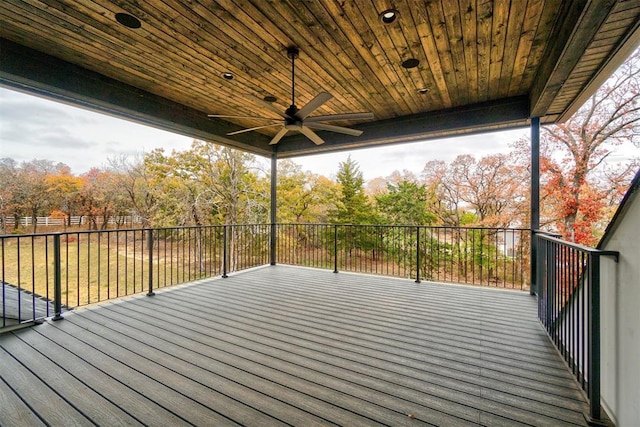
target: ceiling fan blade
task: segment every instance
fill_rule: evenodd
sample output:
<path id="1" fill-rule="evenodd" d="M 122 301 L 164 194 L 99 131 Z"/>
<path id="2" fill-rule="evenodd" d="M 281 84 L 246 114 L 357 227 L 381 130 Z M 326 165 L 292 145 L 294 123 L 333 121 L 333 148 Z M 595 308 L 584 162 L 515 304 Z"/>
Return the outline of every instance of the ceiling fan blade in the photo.
<path id="1" fill-rule="evenodd" d="M 317 145 L 322 145 L 325 141 L 315 133 L 312 129 L 308 127 L 303 125 L 300 129 L 300 132 Z"/>
<path id="2" fill-rule="evenodd" d="M 212 118 L 218 118 L 239 119 L 251 119 L 270 120 L 282 120 L 281 118 L 269 117 L 251 116 L 229 115 L 222 115 L 210 114 L 206 116 Z"/>
<path id="3" fill-rule="evenodd" d="M 273 124 L 260 126 L 249 128 L 227 133 L 228 136 L 234 135 L 242 133 L 261 129 L 271 127 L 278 126 L 282 126 L 281 122 L 276 124 Z"/>
<path id="4" fill-rule="evenodd" d="M 255 96 L 251 95 L 247 97 L 256 103 L 273 112 L 279 116 L 285 118 L 291 118 L 281 110 L 277 107 L 268 102 L 265 101 Z"/>
<path id="5" fill-rule="evenodd" d="M 309 117 L 305 119 L 305 123 L 334 120 L 338 121 L 341 120 L 370 120 L 374 119 L 373 113 L 367 112 L 361 113 L 351 113 L 339 114 L 325 115 Z"/>
<path id="6" fill-rule="evenodd" d="M 297 116 L 301 119 L 305 118 L 314 111 L 322 105 L 333 97 L 332 95 L 326 92 L 321 92 L 308 103 L 298 111 Z"/>
<path id="7" fill-rule="evenodd" d="M 306 123 L 306 120 L 304 125 L 312 129 L 323 130 L 335 132 L 354 136 L 358 136 L 362 135 L 363 131 L 349 128 L 345 127 L 337 126 L 321 123 Z"/>
<path id="8" fill-rule="evenodd" d="M 280 140 L 288 131 L 287 129 L 283 127 L 273 138 L 270 142 L 270 143 L 268 144 L 273 145 L 277 144 Z"/>

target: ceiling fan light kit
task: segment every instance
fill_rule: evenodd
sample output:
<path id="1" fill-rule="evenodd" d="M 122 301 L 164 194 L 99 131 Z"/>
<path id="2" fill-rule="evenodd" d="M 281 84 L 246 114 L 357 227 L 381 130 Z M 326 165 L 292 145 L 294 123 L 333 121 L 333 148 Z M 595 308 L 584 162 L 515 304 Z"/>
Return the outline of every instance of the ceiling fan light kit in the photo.
<path id="1" fill-rule="evenodd" d="M 295 61 L 299 56 L 299 48 L 290 46 L 287 50 L 287 55 L 291 60 L 291 104 L 283 113 L 270 103 L 274 97 L 262 99 L 254 97 L 249 97 L 255 102 L 275 113 L 280 117 L 244 116 L 238 115 L 218 115 L 212 114 L 207 116 L 213 118 L 236 119 L 278 120 L 278 123 L 258 126 L 227 133 L 228 136 L 277 126 L 282 127 L 271 140 L 270 145 L 276 144 L 290 131 L 300 132 L 317 145 L 323 144 L 325 142 L 314 130 L 320 130 L 334 132 L 354 136 L 360 136 L 363 132 L 355 129 L 327 124 L 321 122 L 341 120 L 371 120 L 375 117 L 370 112 L 348 113 L 343 113 L 309 117 L 312 113 L 334 97 L 326 92 L 321 92 L 300 109 L 295 105 Z"/>

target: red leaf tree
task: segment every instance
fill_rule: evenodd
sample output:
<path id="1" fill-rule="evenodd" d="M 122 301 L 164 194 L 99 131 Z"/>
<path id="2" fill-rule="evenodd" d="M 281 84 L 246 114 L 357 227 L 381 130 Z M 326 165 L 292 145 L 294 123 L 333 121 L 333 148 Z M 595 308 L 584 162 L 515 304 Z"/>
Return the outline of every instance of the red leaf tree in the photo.
<path id="1" fill-rule="evenodd" d="M 596 244 L 602 229 L 603 218 L 607 218 L 619 201 L 639 165 L 640 147 L 640 51 L 636 51 L 592 97 L 567 122 L 542 128 L 540 145 L 541 199 L 541 220 L 543 225 L 562 234 L 565 239 L 588 245 Z M 529 150 L 527 144 L 519 140 L 518 151 Z M 626 150 L 626 155 L 616 160 L 615 153 Z"/>

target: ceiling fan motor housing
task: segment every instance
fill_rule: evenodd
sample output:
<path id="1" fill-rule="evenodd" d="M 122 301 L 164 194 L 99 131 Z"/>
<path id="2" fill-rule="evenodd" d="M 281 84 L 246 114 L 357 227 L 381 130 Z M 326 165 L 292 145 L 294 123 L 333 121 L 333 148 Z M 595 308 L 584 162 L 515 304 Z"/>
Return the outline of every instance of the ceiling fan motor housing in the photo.
<path id="1" fill-rule="evenodd" d="M 284 127 L 288 130 L 295 130 L 299 131 L 302 127 L 304 123 L 300 120 L 294 119 L 287 119 L 289 118 L 285 119 L 285 123 Z"/>
<path id="2" fill-rule="evenodd" d="M 287 48 L 287 56 L 291 59 L 297 59 L 299 55 L 299 50 L 297 47 L 293 46 Z"/>
<path id="3" fill-rule="evenodd" d="M 299 48 L 290 46 L 287 50 L 287 55 L 291 60 L 291 105 L 282 113 L 270 104 L 257 98 L 255 100 L 284 119 L 284 124 L 269 124 L 230 132 L 226 135 L 232 135 L 277 126 L 283 127 L 271 140 L 270 145 L 277 144 L 285 135 L 289 131 L 297 131 L 301 133 L 317 145 L 323 144 L 324 140 L 316 134 L 315 130 L 331 131 L 354 136 L 359 136 L 363 132 L 355 129 L 321 123 L 328 120 L 373 119 L 373 113 L 356 113 L 338 114 L 310 117 L 305 125 L 304 121 L 310 114 L 332 98 L 331 94 L 324 92 L 320 93 L 300 109 L 295 104 L 295 60 L 299 55 Z M 208 115 L 214 118 L 252 118 L 247 116 Z M 256 117 L 254 118 L 273 120 L 269 117 Z"/>
<path id="4" fill-rule="evenodd" d="M 291 117 L 291 118 L 295 118 L 299 110 L 297 106 L 294 104 L 293 104 L 285 111 L 285 115 Z"/>

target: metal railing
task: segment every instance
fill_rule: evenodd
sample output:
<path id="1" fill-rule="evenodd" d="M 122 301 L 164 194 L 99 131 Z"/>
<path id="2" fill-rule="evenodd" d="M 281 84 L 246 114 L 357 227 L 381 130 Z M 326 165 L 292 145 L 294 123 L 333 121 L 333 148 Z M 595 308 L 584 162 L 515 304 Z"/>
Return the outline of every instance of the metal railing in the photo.
<path id="1" fill-rule="evenodd" d="M 59 318 L 63 310 L 145 292 L 150 296 L 159 288 L 215 276 L 227 277 L 227 273 L 270 263 L 271 233 L 275 229 L 277 240 L 277 263 L 326 268 L 345 271 L 369 273 L 422 280 L 431 280 L 520 289 L 528 289 L 528 230 L 495 228 L 362 225 L 297 224 L 251 224 L 235 225 L 92 231 L 0 236 L 2 304 L 2 328 L 18 323 L 37 321 L 47 317 Z"/>
<path id="2" fill-rule="evenodd" d="M 508 228 L 453 227 L 431 226 L 301 224 L 277 224 L 277 263 L 326 268 L 333 268 L 335 272 L 346 271 L 377 274 L 396 277 L 413 278 L 417 282 L 429 280 L 509 288 L 524 290 L 529 289 L 529 230 Z"/>
<path id="3" fill-rule="evenodd" d="M 47 317 L 59 318 L 63 310 L 139 293 L 153 294 L 155 289 L 220 275 L 268 263 L 270 230 L 269 225 L 255 224 L 251 225 L 236 225 L 70 232 L 26 235 L 0 235 L 0 285 L 2 289 L 2 328 L 16 324 L 35 322 Z"/>
<path id="4" fill-rule="evenodd" d="M 290 224 L 233 225 L 92 231 L 0 236 L 0 274 L 2 293 L 2 329 L 16 324 L 34 322 L 47 317 L 60 318 L 63 310 L 139 293 L 151 295 L 159 288 L 216 276 L 227 277 L 228 273 L 267 264 L 272 260 L 271 245 L 275 236 L 276 263 L 294 265 L 408 278 L 501 287 L 525 290 L 529 288 L 530 229 L 380 225 Z M 590 418 L 600 420 L 600 256 L 618 256 L 618 252 L 602 251 L 566 242 L 552 235 L 536 232 L 537 261 L 535 267 L 539 319 L 590 400 Z"/>
<path id="5" fill-rule="evenodd" d="M 600 256 L 614 256 L 617 261 L 618 253 L 613 251 L 602 251 L 564 241 L 554 236 L 536 233 L 537 259 L 536 268 L 538 303 L 538 317 L 558 351 L 562 355 L 576 379 L 588 397 L 590 404 L 589 419 L 600 420 L 602 416 L 600 402 Z"/>

